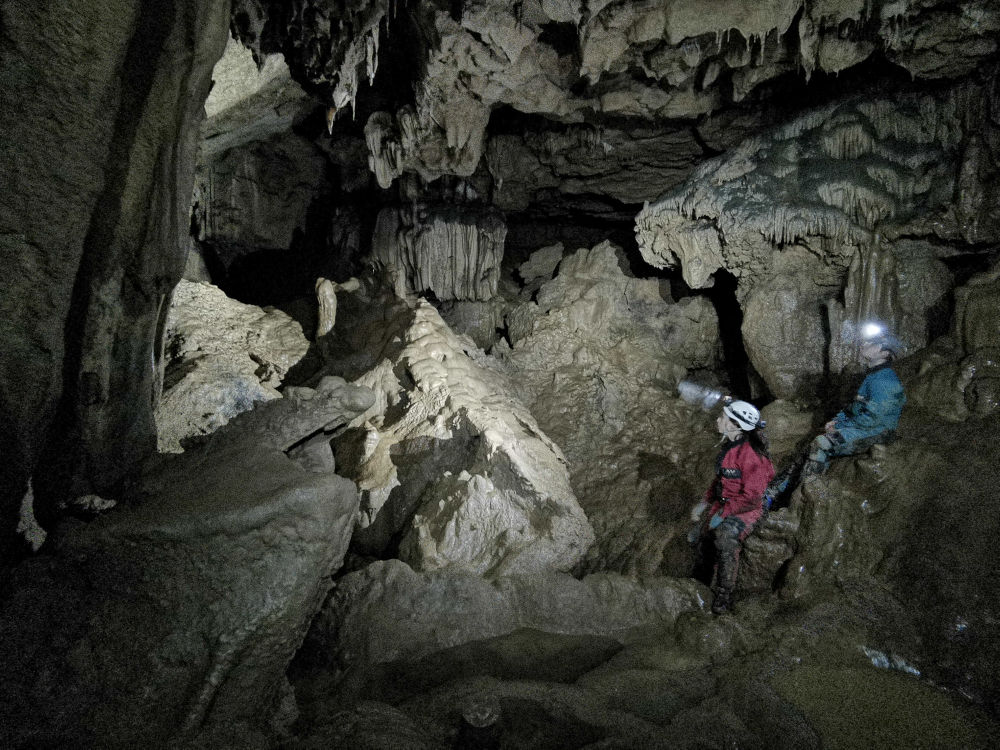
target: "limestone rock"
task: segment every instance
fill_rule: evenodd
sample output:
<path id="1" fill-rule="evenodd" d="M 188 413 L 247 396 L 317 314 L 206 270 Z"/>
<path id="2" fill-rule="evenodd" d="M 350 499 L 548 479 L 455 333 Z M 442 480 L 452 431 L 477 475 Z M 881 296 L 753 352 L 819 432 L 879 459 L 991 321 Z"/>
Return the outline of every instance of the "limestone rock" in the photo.
<path id="1" fill-rule="evenodd" d="M 376 113 L 368 122 L 372 167 L 383 187 L 404 172 L 417 172 L 430 181 L 444 174 L 471 175 L 481 159 L 490 112 L 505 105 L 521 113 L 539 113 L 556 122 L 579 123 L 586 117 L 643 119 L 648 122 L 695 119 L 751 97 L 768 82 L 804 71 L 807 78 L 817 72 L 837 74 L 884 54 L 916 78 L 958 77 L 969 73 L 996 52 L 1000 25 L 997 11 L 978 0 L 892 3 L 873 13 L 862 0 L 802 6 L 797 0 L 773 0 L 751 10 L 738 0 L 715 3 L 709 8 L 696 0 L 669 3 L 529 2 L 514 6 L 494 0 L 467 0 L 454 4 L 414 3 L 389 10 L 389 0 L 371 0 L 340 9 L 320 0 L 266 1 L 236 12 L 241 39 L 257 53 L 284 51 L 295 76 L 320 92 L 339 110 L 355 102 L 358 78 L 376 79 L 387 42 L 404 35 L 421 65 L 413 86 L 414 102 Z M 629 191 L 622 175 L 612 178 Z M 685 151 L 696 145 L 687 139 Z"/>
<path id="2" fill-rule="evenodd" d="M 229 299 L 218 287 L 182 280 L 175 290 L 167 325 L 166 348 L 168 357 L 164 377 L 164 390 L 156 411 L 159 451 L 179 452 L 184 438 L 213 431 L 241 412 L 251 409 L 256 402 L 280 398 L 277 389 L 288 370 L 304 357 L 309 347 L 299 324 L 278 310 L 266 310 Z"/>
<path id="3" fill-rule="evenodd" d="M 524 626 L 554 633 L 620 635 L 641 624 L 672 624 L 681 613 L 705 607 L 706 589 L 690 580 L 654 578 L 641 582 L 615 574 L 594 574 L 581 580 L 553 572 L 520 576 L 503 576 L 490 581 L 459 571 L 416 572 L 400 561 L 388 559 L 344 576 L 313 626 L 307 648 L 322 654 L 343 670 L 402 659 L 415 659 L 448 647 L 505 634 Z"/>
<path id="4" fill-rule="evenodd" d="M 689 368 L 707 367 L 715 361 L 718 343 L 717 315 L 707 299 L 692 296 L 675 304 L 657 280 L 629 278 L 621 269 L 619 251 L 608 242 L 589 249 L 582 249 L 564 258 L 554 279 L 540 286 L 536 302 L 523 304 L 507 317 L 512 350 L 503 355 L 517 373 L 518 389 L 543 428 L 567 454 L 574 488 L 597 533 L 598 542 L 588 558 L 588 568 L 652 575 L 658 572 L 669 540 L 687 531 L 679 522 L 708 478 L 712 436 L 709 418 L 681 403 L 673 389 Z"/>
<path id="5" fill-rule="evenodd" d="M 500 134 L 490 138 L 486 152 L 486 161 L 494 182 L 493 201 L 499 208 L 509 211 L 525 210 L 555 189 L 573 199 L 577 196 L 604 195 L 624 203 L 635 204 L 654 198 L 683 180 L 702 155 L 701 149 L 686 129 L 672 130 L 637 128 L 630 130 L 609 126 L 603 127 L 569 125 L 563 130 L 526 131 L 522 134 Z"/>
<path id="6" fill-rule="evenodd" d="M 857 362 L 861 341 L 859 333 L 867 322 L 876 321 L 886 326 L 903 342 L 906 355 L 928 344 L 927 333 L 930 323 L 928 312 L 937 307 L 952 285 L 951 274 L 929 244 L 903 239 L 891 247 L 876 246 L 860 253 L 853 259 L 849 269 L 843 295 L 843 304 L 833 300 L 827 304 L 830 330 L 832 334 L 829 352 L 830 369 L 834 371 L 849 369 Z"/>
<path id="7" fill-rule="evenodd" d="M 781 398 L 789 398 L 799 393 L 814 393 L 825 372 L 827 337 L 824 304 L 832 300 L 837 289 L 816 282 L 826 274 L 822 262 L 801 247 L 794 247 L 775 255 L 773 276 L 755 286 L 746 299 L 742 326 L 743 340 L 749 357 L 773 393 Z"/>
<path id="8" fill-rule="evenodd" d="M 766 423 L 765 432 L 769 441 L 771 454 L 776 466 L 781 467 L 784 462 L 795 457 L 796 450 L 801 448 L 805 439 L 813 436 L 813 413 L 801 409 L 793 403 L 779 399 L 767 404 L 760 412 Z"/>
<path id="9" fill-rule="evenodd" d="M 560 243 L 540 249 L 533 253 L 528 260 L 518 266 L 518 271 L 522 279 L 527 283 L 538 279 L 547 280 L 551 279 L 563 257 L 564 246 Z"/>
<path id="10" fill-rule="evenodd" d="M 965 420 L 971 416 L 985 417 L 996 413 L 1000 406 L 1000 336 L 996 321 L 1000 306 L 1000 267 L 994 266 L 991 270 L 974 276 L 967 284 L 955 290 L 956 307 L 952 335 L 942 337 L 921 355 L 912 391 L 914 402 L 930 413 L 950 422 Z"/>
<path id="11" fill-rule="evenodd" d="M 732 152 L 699 167 L 686 184 L 647 206 L 636 218 L 637 233 L 643 258 L 655 266 L 679 266 L 691 286 L 711 286 L 713 272 L 724 268 L 738 277 L 737 296 L 745 308 L 744 335 L 751 360 L 774 393 L 785 398 L 802 391 L 822 373 L 825 360 L 832 372 L 840 372 L 856 358 L 859 325 L 873 317 L 891 326 L 911 351 L 926 344 L 926 317 L 944 293 L 950 277 L 928 239 L 934 235 L 963 236 L 950 206 L 967 133 L 984 127 L 983 111 L 965 107 L 969 98 L 990 93 L 971 85 L 938 97 L 919 93 L 890 100 L 850 100 L 818 108 L 765 135 L 750 138 Z M 793 351 L 778 351 L 788 339 L 799 343 Z M 912 144 L 903 151 L 897 147 L 900 140 Z"/>
<path id="12" fill-rule="evenodd" d="M 268 426 L 258 419 L 253 426 L 232 423 L 197 449 L 162 460 L 141 476 L 141 491 L 91 523 L 61 530 L 54 557 L 36 558 L 17 571 L 16 595 L 4 601 L 1 645 L 5 671 L 1 737 L 5 745 L 18 746 L 32 737 L 59 744 L 156 747 L 191 741 L 204 734 L 227 735 L 244 743 L 256 732 L 269 733 L 295 718 L 285 671 L 346 552 L 358 505 L 356 487 L 330 472 L 308 473 L 280 451 L 289 438 L 281 432 L 260 432 Z M 271 403 L 287 416 L 271 424 L 287 427 L 292 398 Z M 355 389 L 341 382 L 335 399 L 341 411 Z M 314 420 L 327 421 L 334 417 L 329 409 L 313 408 Z M 48 711 L 43 731 L 35 726 L 38 706 Z M 308 420 L 297 420 L 296 435 L 312 429 Z M 320 393 L 310 403 L 326 404 Z"/>
<path id="13" fill-rule="evenodd" d="M 973 693 L 993 701 L 997 694 L 993 671 L 1000 658 L 996 645 L 996 603 L 982 594 L 984 582 L 999 574 L 992 538 L 996 525 L 988 510 L 971 516 L 967 498 L 982 498 L 981 483 L 1000 459 L 990 420 L 971 420 L 950 424 L 908 409 L 903 412 L 898 440 L 887 446 L 876 446 L 869 454 L 835 461 L 829 473 L 806 484 L 789 510 L 800 518 L 794 538 L 795 556 L 791 559 L 781 594 L 792 597 L 815 596 L 835 585 L 843 589 L 873 585 L 886 587 L 897 594 L 910 611 L 920 613 L 916 623 L 927 649 L 923 663 L 928 676 L 960 681 Z"/>
<path id="14" fill-rule="evenodd" d="M 421 300 L 413 311 L 406 309 L 398 319 L 398 344 L 389 343 L 382 352 L 382 364 L 355 381 L 376 391 L 377 403 L 337 445 L 337 458 L 342 471 L 356 480 L 363 492 L 362 517 L 354 542 L 372 554 L 384 554 L 393 538 L 404 537 L 398 554 L 419 569 L 454 567 L 488 576 L 550 569 L 569 570 L 583 557 L 593 540 L 593 532 L 570 487 L 564 458 L 558 447 L 546 437 L 526 408 L 512 394 L 512 385 L 502 376 L 478 365 L 476 348 L 450 331 L 433 307 Z"/>
<path id="15" fill-rule="evenodd" d="M 845 270 L 856 248 L 874 246 L 874 232 L 898 232 L 913 216 L 914 197 L 922 196 L 932 210 L 942 211 L 951 193 L 943 187 L 952 183 L 960 154 L 963 124 L 958 105 L 967 93 L 960 90 L 940 99 L 929 95 L 914 95 L 895 101 L 847 101 L 818 108 L 763 136 L 750 138 L 731 154 L 703 163 L 685 185 L 664 195 L 641 212 L 635 221 L 641 250 L 646 261 L 660 268 L 680 264 L 690 285 L 702 287 L 717 268 L 726 268 L 739 277 L 741 298 L 764 273 L 777 246 L 800 244 L 835 268 L 827 278 L 834 279 Z M 904 154 L 895 150 L 894 142 L 905 138 L 913 147 Z M 919 178 L 912 173 L 919 164 L 926 167 Z M 844 174 L 848 164 L 854 175 Z"/>
<path id="16" fill-rule="evenodd" d="M 205 103 L 206 118 L 201 128 L 203 160 L 250 141 L 263 141 L 278 133 L 286 133 L 311 110 L 314 104 L 298 84 L 291 80 L 290 72 L 281 54 L 264 55 L 259 68 L 254 60 L 251 51 L 231 37 L 221 58 L 212 72 L 213 86 Z"/>
<path id="17" fill-rule="evenodd" d="M 17 518 L 17 506 L 32 475 L 39 520 L 46 528 L 56 522 L 51 508 L 64 496 L 107 491 L 131 473 L 134 463 L 155 450 L 156 332 L 165 297 L 183 272 L 191 185 L 204 100 L 211 84 L 211 70 L 226 45 L 229 6 L 185 0 L 168 6 L 118 0 L 71 6 L 48 2 L 4 6 L 0 78 L 4 101 L 0 114 L 3 132 L 11 134 L 0 153 L 0 169 L 7 187 L 0 198 L 0 245 L 5 283 L 2 307 L 3 367 L 2 421 L 8 434 L 2 449 L 9 462 L 0 485 L 0 556 L 6 557 Z"/>
<path id="18" fill-rule="evenodd" d="M 505 315 L 512 305 L 498 295 L 489 301 L 482 302 L 459 300 L 442 303 L 439 309 L 442 318 L 456 334 L 469 336 L 479 348 L 488 351 L 496 344 L 503 331 Z"/>
<path id="19" fill-rule="evenodd" d="M 407 293 L 433 292 L 438 299 L 488 301 L 496 294 L 507 226 L 497 212 L 474 212 L 458 209 L 407 212 L 395 209 L 383 209 L 379 213 L 372 242 L 372 255 L 376 262 L 403 274 Z"/>

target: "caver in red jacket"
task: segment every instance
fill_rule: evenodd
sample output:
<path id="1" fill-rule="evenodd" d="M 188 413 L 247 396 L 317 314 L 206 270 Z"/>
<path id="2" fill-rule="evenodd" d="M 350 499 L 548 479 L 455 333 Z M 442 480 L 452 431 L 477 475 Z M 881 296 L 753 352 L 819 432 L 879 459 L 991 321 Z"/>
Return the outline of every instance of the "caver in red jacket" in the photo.
<path id="1" fill-rule="evenodd" d="M 721 511 L 723 518 L 737 516 L 745 525 L 743 533 L 739 536 L 741 540 L 749 533 L 763 512 L 762 495 L 775 473 L 771 459 L 758 454 L 744 436 L 734 441 L 726 441 L 716 460 L 716 476 L 705 494 L 705 501 L 711 503 L 707 520 Z"/>

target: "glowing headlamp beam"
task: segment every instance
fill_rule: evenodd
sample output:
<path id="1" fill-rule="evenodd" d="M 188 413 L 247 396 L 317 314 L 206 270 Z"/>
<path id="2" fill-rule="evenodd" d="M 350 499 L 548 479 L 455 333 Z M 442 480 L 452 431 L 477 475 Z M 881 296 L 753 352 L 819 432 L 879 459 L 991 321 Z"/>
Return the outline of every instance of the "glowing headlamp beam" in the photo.
<path id="1" fill-rule="evenodd" d="M 862 339 L 871 339 L 882 335 L 885 331 L 884 326 L 873 322 L 868 322 L 862 328 Z"/>

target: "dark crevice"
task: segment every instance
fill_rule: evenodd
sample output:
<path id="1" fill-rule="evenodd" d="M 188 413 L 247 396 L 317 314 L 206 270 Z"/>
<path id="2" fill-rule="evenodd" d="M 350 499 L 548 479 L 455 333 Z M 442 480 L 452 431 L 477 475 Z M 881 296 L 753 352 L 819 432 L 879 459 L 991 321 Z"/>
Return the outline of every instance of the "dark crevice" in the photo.
<path id="1" fill-rule="evenodd" d="M 742 332 L 743 312 L 736 297 L 737 279 L 728 271 L 721 269 L 714 273 L 714 285 L 709 289 L 707 294 L 715 309 L 719 322 L 719 332 L 723 353 L 723 368 L 728 381 L 730 393 L 735 397 L 751 400 L 759 406 L 770 399 L 769 394 L 761 393 L 762 380 L 751 364 L 743 343 Z"/>

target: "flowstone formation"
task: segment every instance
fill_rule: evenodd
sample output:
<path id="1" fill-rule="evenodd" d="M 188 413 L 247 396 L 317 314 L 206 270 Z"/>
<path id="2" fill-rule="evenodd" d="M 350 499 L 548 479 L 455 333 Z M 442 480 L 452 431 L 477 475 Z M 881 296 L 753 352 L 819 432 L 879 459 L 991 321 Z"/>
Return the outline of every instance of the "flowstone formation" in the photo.
<path id="1" fill-rule="evenodd" d="M 160 452 L 180 452 L 184 438 L 211 433 L 237 415 L 252 408 L 255 403 L 282 397 L 277 389 L 290 369 L 306 355 L 309 345 L 299 324 L 280 311 L 263 309 L 237 302 L 212 285 L 181 280 L 175 289 L 166 325 L 163 388 L 156 410 L 158 448 Z"/>
<path id="2" fill-rule="evenodd" d="M 856 356 L 859 326 L 864 320 L 879 319 L 893 328 L 911 351 L 927 343 L 926 313 L 939 302 L 950 284 L 950 275 L 939 259 L 951 257 L 972 243 L 996 237 L 981 206 L 970 215 L 952 200 L 970 158 L 986 164 L 969 146 L 982 136 L 996 141 L 998 128 L 990 120 L 997 94 L 995 81 L 983 87 L 969 83 L 941 94 L 902 95 L 890 100 L 857 99 L 826 105 L 764 135 L 748 139 L 730 153 L 701 165 L 685 183 L 644 208 L 635 221 L 642 257 L 657 267 L 679 266 L 688 284 L 695 288 L 711 287 L 716 273 L 723 269 L 738 277 L 737 295 L 744 308 L 743 335 L 749 357 L 776 396 L 791 397 L 829 372 L 839 372 Z M 967 191 L 984 191 L 988 182 L 965 185 Z"/>
<path id="3" fill-rule="evenodd" d="M 429 303 L 420 300 L 413 309 L 397 305 L 394 319 L 377 323 L 383 333 L 372 342 L 372 330 L 359 330 L 345 343 L 363 348 L 376 344 L 373 368 L 353 381 L 377 392 L 376 404 L 337 442 L 336 453 L 340 472 L 356 481 L 362 493 L 361 517 L 353 542 L 360 551 L 375 555 L 395 554 L 419 570 L 453 568 L 488 576 L 546 570 L 569 570 L 581 560 L 594 540 L 593 532 L 572 491 L 563 453 L 541 430 L 530 413 L 513 395 L 511 384 L 501 375 L 482 366 L 476 359 L 482 356 L 470 341 L 454 335 Z"/>
<path id="4" fill-rule="evenodd" d="M 399 275 L 402 294 L 432 292 L 439 300 L 488 301 L 496 295 L 507 227 L 500 213 L 492 211 L 473 211 L 467 208 L 429 208 L 414 206 L 408 209 L 386 208 L 379 212 L 372 240 L 372 257 L 376 263 L 394 275 Z"/>

